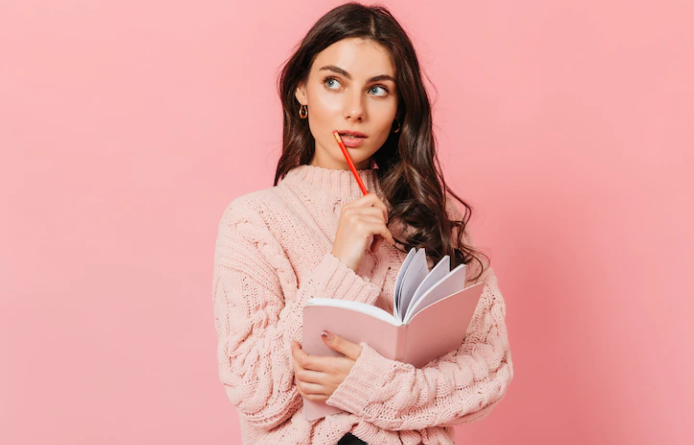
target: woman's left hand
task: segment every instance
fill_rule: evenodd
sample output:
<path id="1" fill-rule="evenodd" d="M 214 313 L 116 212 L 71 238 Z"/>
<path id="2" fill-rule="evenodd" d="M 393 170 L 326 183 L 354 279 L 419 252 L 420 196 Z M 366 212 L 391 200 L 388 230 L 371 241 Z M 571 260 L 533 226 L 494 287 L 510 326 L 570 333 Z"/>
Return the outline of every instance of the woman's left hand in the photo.
<path id="1" fill-rule="evenodd" d="M 361 345 L 350 342 L 339 336 L 326 331 L 329 338 L 322 337 L 324 343 L 332 349 L 344 355 L 342 356 L 320 356 L 307 354 L 296 341 L 292 340 L 292 353 L 294 360 L 295 383 L 300 394 L 307 399 L 313 401 L 326 401 L 344 380 L 354 365 L 363 348 Z"/>

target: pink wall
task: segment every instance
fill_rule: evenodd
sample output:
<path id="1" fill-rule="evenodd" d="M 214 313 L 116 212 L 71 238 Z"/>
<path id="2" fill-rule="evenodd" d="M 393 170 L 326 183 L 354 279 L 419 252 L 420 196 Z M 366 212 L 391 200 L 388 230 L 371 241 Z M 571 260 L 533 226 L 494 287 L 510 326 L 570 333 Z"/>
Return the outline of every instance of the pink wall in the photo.
<path id="1" fill-rule="evenodd" d="M 339 2 L 119 1 L 6 1 L 0 2 L 0 440 L 1 444 L 239 444 L 238 417 L 217 379 L 211 288 L 213 244 L 221 211 L 237 195 L 270 186 L 281 142 L 281 116 L 274 83 L 281 63 L 316 19 Z M 692 230 L 694 143 L 694 35 L 690 30 L 694 5 L 685 1 L 528 1 L 469 2 L 413 1 L 385 2 L 414 38 L 422 63 L 434 86 L 436 132 L 448 182 L 476 208 L 472 233 L 491 256 L 508 306 L 508 322 L 516 376 L 507 397 L 485 421 L 456 429 L 460 444 L 692 444 L 693 388 L 694 237 Z"/>

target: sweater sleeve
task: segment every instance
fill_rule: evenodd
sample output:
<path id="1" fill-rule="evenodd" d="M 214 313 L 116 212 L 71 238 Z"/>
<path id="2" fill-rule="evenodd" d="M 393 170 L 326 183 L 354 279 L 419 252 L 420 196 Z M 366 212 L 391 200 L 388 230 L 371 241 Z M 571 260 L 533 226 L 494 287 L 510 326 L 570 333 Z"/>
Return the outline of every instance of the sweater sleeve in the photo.
<path id="1" fill-rule="evenodd" d="M 381 428 L 388 430 L 415 430 L 436 426 L 450 426 L 477 421 L 488 415 L 492 409 L 503 397 L 513 377 L 513 366 L 505 322 L 506 306 L 499 289 L 496 276 L 488 264 L 478 282 L 485 283 L 480 299 L 463 341 L 459 348 L 433 360 L 421 368 L 384 357 L 366 343 L 362 341 L 363 350 L 345 379 L 327 400 L 327 404 L 351 413 Z"/>
<path id="2" fill-rule="evenodd" d="M 380 287 L 361 277 L 330 252 L 325 252 L 307 277 L 297 286 L 293 269 L 281 246 L 271 233 L 257 212 L 242 203 L 232 202 L 226 209 L 219 224 L 214 257 L 213 282 L 213 301 L 215 325 L 218 341 L 217 353 L 219 378 L 224 385 L 227 396 L 245 420 L 257 427 L 272 429 L 291 417 L 302 405 L 302 399 L 294 383 L 291 338 L 301 343 L 304 302 L 313 297 L 327 297 L 353 300 L 373 304 L 380 293 Z M 294 291 L 285 297 L 283 290 L 287 286 Z"/>
<path id="3" fill-rule="evenodd" d="M 513 369 L 506 327 L 504 322 L 506 309 L 492 270 L 487 267 L 484 289 L 464 341 L 458 349 L 435 359 L 419 369 L 409 364 L 385 358 L 366 343 L 362 342 L 363 349 L 350 372 L 325 403 L 354 414 L 368 422 L 387 430 L 414 430 L 436 426 L 449 426 L 476 421 L 486 416 L 494 405 L 503 397 L 513 377 Z"/>

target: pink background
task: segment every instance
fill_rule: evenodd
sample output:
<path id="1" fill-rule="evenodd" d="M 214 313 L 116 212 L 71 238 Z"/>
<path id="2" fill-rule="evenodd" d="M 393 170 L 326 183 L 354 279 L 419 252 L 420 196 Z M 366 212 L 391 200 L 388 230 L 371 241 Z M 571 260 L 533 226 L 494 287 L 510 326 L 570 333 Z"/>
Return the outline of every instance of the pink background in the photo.
<path id="1" fill-rule="evenodd" d="M 6 1 L 0 5 L 0 444 L 240 444 L 237 415 L 217 378 L 211 287 L 213 250 L 217 224 L 225 205 L 238 195 L 270 186 L 281 144 L 281 116 L 275 83 L 280 66 L 313 23 L 338 2 L 232 1 Z M 508 324 L 516 376 L 504 400 L 484 422 L 456 428 L 460 444 L 692 444 L 693 382 L 694 237 L 692 233 L 694 121 L 694 5 L 686 0 L 530 1 L 430 2 L 385 2 L 414 39 L 422 64 L 432 82 L 440 156 L 449 184 L 476 208 L 471 227 L 477 244 L 490 254 L 508 307 Z"/>

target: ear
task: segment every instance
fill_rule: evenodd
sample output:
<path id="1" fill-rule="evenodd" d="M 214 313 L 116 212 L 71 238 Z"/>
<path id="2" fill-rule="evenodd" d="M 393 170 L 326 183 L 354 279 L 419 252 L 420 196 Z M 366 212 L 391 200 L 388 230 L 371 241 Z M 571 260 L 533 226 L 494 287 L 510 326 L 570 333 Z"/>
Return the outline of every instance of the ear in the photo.
<path id="1" fill-rule="evenodd" d="M 297 87 L 295 92 L 295 96 L 299 103 L 303 105 L 307 105 L 307 96 L 304 82 L 301 82 Z"/>

